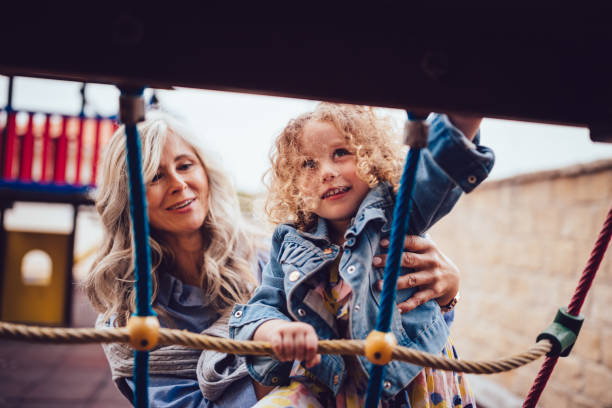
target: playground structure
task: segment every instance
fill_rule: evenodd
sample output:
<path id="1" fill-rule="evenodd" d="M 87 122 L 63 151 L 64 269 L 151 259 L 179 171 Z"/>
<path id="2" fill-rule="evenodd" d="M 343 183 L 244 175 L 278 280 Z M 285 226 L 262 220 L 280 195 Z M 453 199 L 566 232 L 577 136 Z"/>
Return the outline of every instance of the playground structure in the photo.
<path id="1" fill-rule="evenodd" d="M 0 148 L 0 243 L 0 291 L 2 298 L 0 313 L 2 320 L 57 325 L 70 325 L 71 295 L 74 240 L 79 206 L 94 204 L 89 194 L 96 184 L 98 162 L 101 149 L 116 127 L 115 118 L 87 117 L 82 113 L 76 116 L 27 111 L 17 111 L 12 109 L 13 78 L 9 78 L 7 106 L 0 111 L 0 133 L 2 137 Z M 17 201 L 70 204 L 73 208 L 72 226 L 69 234 L 25 231 L 6 231 L 3 223 L 5 211 Z M 27 279 L 23 279 L 24 266 L 31 251 L 41 251 L 49 257 L 50 281 L 45 284 L 28 284 Z"/>
<path id="2" fill-rule="evenodd" d="M 578 66 L 577 61 L 593 61 L 598 47 L 609 40 L 609 34 L 600 30 L 597 19 L 577 25 L 580 31 L 570 33 L 552 30 L 557 37 L 549 48 L 537 47 L 553 40 L 549 32 L 529 39 L 533 48 L 523 49 L 519 46 L 505 48 L 513 31 L 502 31 L 500 48 L 519 61 L 535 61 L 530 71 L 520 70 L 510 73 L 518 62 L 504 66 L 506 59 L 495 53 L 484 67 L 477 65 L 482 61 L 473 53 L 459 54 L 466 49 L 451 47 L 467 39 L 465 35 L 452 36 L 454 27 L 446 27 L 442 32 L 450 44 L 418 36 L 419 30 L 409 31 L 407 35 L 419 38 L 418 50 L 402 55 L 403 43 L 393 41 L 388 49 L 377 49 L 372 45 L 381 39 L 379 32 L 372 41 L 368 53 L 373 60 L 392 59 L 391 68 L 385 66 L 387 78 L 407 78 L 399 83 L 384 82 L 355 87 L 353 82 L 373 66 L 360 66 L 358 72 L 343 79 L 334 77 L 328 80 L 316 65 L 298 65 L 307 73 L 289 69 L 282 73 L 272 69 L 266 72 L 265 57 L 273 58 L 276 53 L 298 60 L 298 56 L 285 46 L 302 40 L 306 50 L 318 57 L 331 57 L 334 50 L 321 48 L 325 36 L 305 37 L 297 31 L 289 31 L 289 38 L 276 39 L 266 30 L 253 37 L 243 36 L 249 44 L 263 39 L 270 40 L 272 45 L 262 50 L 254 71 L 247 73 L 233 69 L 223 70 L 226 59 L 221 63 L 212 58 L 216 65 L 194 64 L 206 72 L 183 70 L 180 77 L 163 79 L 161 73 L 145 63 L 148 71 L 135 73 L 129 69 L 130 63 L 138 65 L 147 60 L 147 47 L 159 46 L 162 51 L 167 43 L 157 44 L 144 34 L 149 16 L 121 15 L 122 19 L 112 20 L 129 35 L 119 37 L 118 42 L 124 47 L 117 53 L 131 57 L 124 66 L 124 74 L 109 67 L 96 71 L 88 58 L 80 65 L 80 72 L 54 67 L 51 59 L 45 66 L 44 75 L 72 78 L 87 76 L 109 82 L 117 76 L 125 83 L 174 84 L 198 84 L 203 87 L 233 89 L 325 98 L 394 106 L 413 106 L 482 113 L 488 116 L 510 117 L 590 126 L 592 139 L 609 140 L 609 115 L 605 102 L 610 93 L 610 82 L 606 80 L 610 65 L 609 60 L 599 58 L 597 68 Z M 4 63 L 10 71 L 36 72 L 44 62 L 44 58 L 33 63 L 28 60 Z M 227 37 L 224 46 L 211 47 L 214 56 L 226 56 L 225 49 L 232 49 L 233 42 L 248 31 L 247 27 Z M 341 66 L 356 60 L 354 55 L 341 53 L 324 68 L 329 71 L 331 65 Z M 480 81 L 474 78 L 486 69 L 509 74 L 503 81 L 498 79 L 486 86 L 486 80 L 496 79 L 487 71 Z M 599 249 L 608 245 L 610 225 L 609 221 L 598 244 Z M 581 301 L 572 300 L 570 312 L 579 312 Z M 382 32 L 392 39 L 400 30 L 392 28 Z M 526 25 L 521 37 L 534 33 L 534 26 Z M 457 87 L 465 91 L 475 89 L 469 98 L 456 92 Z M 596 258 L 588 267 L 592 279 L 597 262 Z M 297 85 L 286 79 L 292 77 L 305 79 Z M 250 55 L 248 46 L 240 50 L 242 57 Z M 497 90 L 497 96 L 485 95 L 489 88 Z M 582 39 L 594 40 L 585 46 Z M 204 43 L 199 46 L 205 49 L 211 44 Z M 567 66 L 556 65 L 560 62 L 568 62 Z M 468 38 L 475 33 L 467 29 Z M 562 49 L 559 44 L 569 39 Z M 520 99 L 529 94 L 529 101 Z M 541 21 L 533 16 L 529 21 Z M 197 60 L 197 53 L 189 56 Z M 580 79 L 571 81 L 573 75 Z M 531 397 L 529 404 L 536 404 Z"/>

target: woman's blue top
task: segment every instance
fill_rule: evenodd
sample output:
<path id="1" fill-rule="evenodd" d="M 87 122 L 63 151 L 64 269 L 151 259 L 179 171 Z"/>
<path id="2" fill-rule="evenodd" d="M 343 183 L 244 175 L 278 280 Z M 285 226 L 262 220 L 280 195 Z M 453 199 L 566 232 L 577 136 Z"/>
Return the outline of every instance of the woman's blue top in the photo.
<path id="1" fill-rule="evenodd" d="M 182 407 L 189 408 L 193 407 L 210 408 L 240 408 L 253 406 L 257 401 L 250 376 L 245 377 L 229 386 L 221 398 L 214 401 L 207 400 L 201 392 L 197 379 L 190 379 L 168 376 L 150 376 L 148 389 L 149 397 L 149 403 L 151 407 Z M 156 306 L 164 309 L 168 315 L 165 319 L 160 316 L 160 326 L 165 327 L 199 333 L 211 326 L 217 319 L 219 315 L 206 305 L 206 300 L 202 291 L 199 287 L 186 284 L 168 273 L 162 273 L 160 277 Z M 131 378 L 126 381 L 134 392 L 134 384 Z M 168 324 L 168 319 L 172 320 L 172 324 Z"/>

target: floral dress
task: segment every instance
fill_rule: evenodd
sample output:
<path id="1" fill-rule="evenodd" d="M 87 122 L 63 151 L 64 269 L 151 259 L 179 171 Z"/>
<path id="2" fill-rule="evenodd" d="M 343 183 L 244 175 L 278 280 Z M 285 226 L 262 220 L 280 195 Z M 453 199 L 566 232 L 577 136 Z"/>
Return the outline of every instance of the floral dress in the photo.
<path id="1" fill-rule="evenodd" d="M 290 385 L 277 387 L 255 405 L 256 408 L 278 408 L 282 407 L 311 408 L 357 408 L 364 407 L 368 380 L 363 373 L 355 356 L 344 356 L 350 374 L 336 396 L 328 389 L 317 382 L 301 364 L 296 364 L 291 373 Z M 475 408 L 476 406 L 472 392 L 464 374 L 428 368 L 424 368 L 407 387 L 390 400 L 381 401 L 379 408 Z M 329 280 L 320 283 L 315 289 L 323 297 L 325 306 L 335 315 L 341 332 L 347 333 L 349 301 L 351 294 L 351 287 L 340 278 L 338 271 L 339 257 L 330 268 Z M 443 356 L 453 359 L 459 359 L 449 339 L 442 353 Z"/>

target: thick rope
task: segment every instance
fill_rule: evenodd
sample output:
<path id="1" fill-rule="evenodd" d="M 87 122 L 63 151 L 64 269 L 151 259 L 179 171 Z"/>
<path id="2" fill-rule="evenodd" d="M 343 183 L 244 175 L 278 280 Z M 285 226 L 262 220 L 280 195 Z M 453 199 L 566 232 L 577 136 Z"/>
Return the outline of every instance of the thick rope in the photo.
<path id="1" fill-rule="evenodd" d="M 394 359 L 425 367 L 476 374 L 490 374 L 504 372 L 523 366 L 539 358 L 549 352 L 553 348 L 549 340 L 542 340 L 525 352 L 496 360 L 476 361 L 454 360 L 399 346 L 395 348 L 392 355 Z M 130 339 L 127 328 L 92 329 L 84 328 L 60 328 L 40 327 L 0 322 L 0 338 L 38 342 L 80 344 L 93 343 L 129 343 Z M 198 334 L 180 330 L 161 328 L 159 334 L 159 345 L 180 345 L 190 348 L 212 350 L 231 354 L 276 356 L 269 342 L 255 341 L 240 341 Z M 365 341 L 361 340 L 319 340 L 317 353 L 328 354 L 353 355 L 364 355 Z"/>
<path id="2" fill-rule="evenodd" d="M 397 282 L 400 270 L 400 262 L 403 248 L 404 238 L 409 225 L 410 217 L 410 209 L 412 205 L 412 195 L 416 172 L 420 156 L 420 149 L 410 149 L 407 156 L 406 163 L 402 176 L 394 210 L 390 236 L 390 240 L 388 254 L 384 272 L 383 287 L 380 296 L 380 308 L 377 316 L 376 325 L 376 330 L 387 333 L 390 329 L 395 302 Z"/>
<path id="3" fill-rule="evenodd" d="M 155 315 L 151 305 L 151 286 L 150 282 L 151 266 L 151 260 L 149 242 L 149 227 L 145 189 L 142 173 L 141 144 L 137 124 L 139 117 L 139 104 L 145 104 L 142 98 L 143 88 L 126 89 L 122 87 L 120 102 L 121 119 L 125 126 L 128 171 L 130 192 L 130 212 L 132 223 L 134 250 L 136 305 L 135 316 L 145 317 Z M 148 407 L 148 351 L 135 351 L 134 380 L 135 384 L 134 401 L 134 406 L 141 408 Z"/>
<path id="4" fill-rule="evenodd" d="M 155 315 L 151 305 L 151 288 L 150 281 L 151 261 L 149 243 L 149 225 L 147 213 L 147 206 L 145 188 L 142 174 L 141 151 L 141 143 L 136 123 L 125 123 L 127 159 L 130 193 L 130 212 L 134 237 L 135 276 L 136 302 L 135 316 L 148 316 Z M 135 100 L 142 96 L 142 89 L 139 89 L 135 94 L 123 93 Z"/>
<path id="5" fill-rule="evenodd" d="M 587 294 L 592 284 L 612 236 L 612 208 L 610 208 L 603 226 L 583 272 L 578 285 L 568 307 L 568 313 L 574 316 L 578 316 Z M 556 364 L 558 357 L 551 356 L 546 358 L 523 404 L 523 408 L 534 408 L 538 401 Z"/>
<path id="6" fill-rule="evenodd" d="M 410 211 L 412 204 L 413 189 L 419 160 L 422 150 L 418 148 L 411 148 L 408 152 L 394 209 L 390 235 L 390 240 L 387 260 L 384 271 L 383 286 L 380 297 L 380 308 L 377 315 L 375 330 L 385 333 L 390 331 L 391 322 L 395 303 L 397 282 L 400 270 L 400 263 L 403 246 L 404 238 L 410 223 Z M 385 365 L 373 364 L 369 372 L 370 376 L 367 389 L 365 407 L 377 407 L 384 378 Z"/>
<path id="7" fill-rule="evenodd" d="M 568 306 L 568 313 L 575 316 L 578 316 L 587 294 L 591 286 L 602 260 L 611 239 L 612 233 L 612 208 L 610 208 L 601 231 L 592 251 L 575 292 Z"/>

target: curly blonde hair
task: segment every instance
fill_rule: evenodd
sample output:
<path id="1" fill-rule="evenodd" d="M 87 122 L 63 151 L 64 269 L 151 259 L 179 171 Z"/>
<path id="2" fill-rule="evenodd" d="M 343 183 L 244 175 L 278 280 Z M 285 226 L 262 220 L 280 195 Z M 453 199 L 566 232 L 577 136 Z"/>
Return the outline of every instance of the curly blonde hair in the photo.
<path id="1" fill-rule="evenodd" d="M 309 122 L 317 121 L 330 123 L 341 133 L 350 149 L 355 152 L 358 177 L 368 184 L 370 189 L 381 182 L 389 182 L 396 190 L 400 179 L 405 149 L 399 141 L 399 133 L 393 119 L 388 115 L 383 115 L 371 107 L 343 104 L 319 103 L 313 111 L 302 114 L 289 122 L 276 139 L 270 155 L 271 167 L 266 173 L 265 182 L 268 188 L 268 195 L 265 205 L 265 212 L 271 222 L 275 224 L 286 222 L 292 223 L 302 230 L 306 230 L 312 227 L 318 218 L 313 212 L 315 199 L 309 196 L 300 179 L 303 171 L 304 155 L 300 141 L 305 127 Z"/>
<path id="2" fill-rule="evenodd" d="M 142 149 L 143 175 L 145 182 L 151 181 L 158 169 L 165 139 L 170 135 L 180 137 L 194 150 L 204 167 L 209 182 L 208 204 L 209 210 L 201 230 L 205 240 L 200 280 L 200 285 L 211 307 L 221 314 L 237 303 L 246 303 L 250 297 L 252 288 L 258 284 L 252 273 L 258 241 L 242 220 L 236 193 L 224 171 L 201 149 L 185 127 L 167 114 L 152 112 L 147 115 L 147 120 L 138 125 Z M 96 197 L 96 208 L 101 217 L 104 230 L 104 236 L 100 251 L 84 283 L 86 292 L 94 308 L 102 314 L 102 320 L 106 321 L 114 315 L 116 326 L 123 326 L 135 308 L 133 239 L 128 197 L 129 186 L 126 164 L 125 129 L 122 125 L 113 135 L 107 146 L 101 166 L 101 177 Z M 158 292 L 159 274 L 166 273 L 173 263 L 173 254 L 151 229 L 150 243 L 152 258 L 152 274 L 153 304 Z M 164 316 L 163 310 L 155 309 L 160 315 Z"/>

